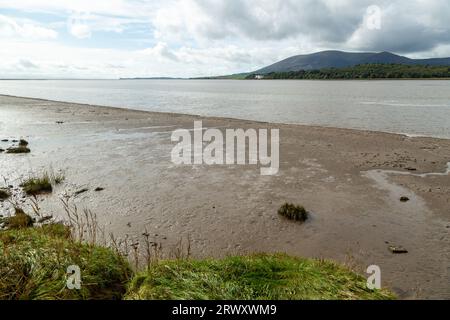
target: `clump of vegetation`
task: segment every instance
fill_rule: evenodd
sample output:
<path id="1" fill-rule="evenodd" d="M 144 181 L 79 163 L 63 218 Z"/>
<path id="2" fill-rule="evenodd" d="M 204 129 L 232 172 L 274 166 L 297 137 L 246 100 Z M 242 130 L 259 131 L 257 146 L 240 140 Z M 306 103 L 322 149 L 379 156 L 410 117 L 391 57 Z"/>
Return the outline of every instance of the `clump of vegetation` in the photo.
<path id="1" fill-rule="evenodd" d="M 7 149 L 6 153 L 12 154 L 16 154 L 29 153 L 31 152 L 31 150 L 25 146 L 20 146 L 16 147 L 11 147 Z"/>
<path id="2" fill-rule="evenodd" d="M 29 148 L 28 147 L 29 142 L 23 139 L 19 139 L 21 140 L 14 140 L 11 142 L 18 142 L 18 146 L 13 146 L 7 149 L 6 152 L 7 153 L 14 154 L 29 153 L 31 152 Z M 7 140 L 1 140 L 4 141 L 9 141 Z"/>
<path id="3" fill-rule="evenodd" d="M 9 190 L 4 188 L 0 188 L 0 200 L 4 200 L 8 199 L 11 195 L 10 191 Z"/>
<path id="4" fill-rule="evenodd" d="M 44 172 L 45 173 L 41 176 L 30 177 L 21 184 L 21 186 L 26 194 L 31 195 L 36 195 L 44 193 L 51 193 L 53 190 L 51 182 L 51 179 L 48 173 Z"/>
<path id="5" fill-rule="evenodd" d="M 290 220 L 304 222 L 306 221 L 308 217 L 308 213 L 307 212 L 303 206 L 298 206 L 290 203 L 286 203 L 278 209 L 278 214 Z"/>
<path id="6" fill-rule="evenodd" d="M 15 208 L 15 215 L 10 217 L 3 218 L 2 220 L 4 227 L 10 230 L 13 229 L 20 229 L 25 228 L 32 227 L 34 222 L 32 218 L 21 209 L 19 208 Z"/>
<path id="7" fill-rule="evenodd" d="M 131 273 L 128 263 L 116 252 L 107 248 L 85 244 L 72 240 L 70 230 L 62 224 L 50 224 L 39 227 L 3 231 L 0 232 L 0 285 L 0 299 L 25 299 L 29 300 L 62 299 L 120 299 L 126 290 L 126 283 Z M 71 265 L 78 265 L 82 271 L 82 282 L 80 290 L 70 290 L 66 287 L 67 275 L 67 268 Z"/>
<path id="8" fill-rule="evenodd" d="M 202 300 L 206 299 L 221 300 L 232 300 L 236 299 L 249 300 L 262 300 L 337 299 L 390 299 L 394 298 L 392 294 L 385 290 L 369 290 L 366 285 L 366 279 L 337 264 L 328 261 L 296 258 L 282 254 L 270 255 L 261 254 L 248 256 L 231 257 L 221 260 L 212 259 L 206 260 L 181 260 L 161 261 L 144 272 L 135 276 L 129 286 L 125 299 L 187 299 Z"/>
<path id="9" fill-rule="evenodd" d="M 58 185 L 62 183 L 65 179 L 65 176 L 63 172 L 62 171 L 58 171 L 56 174 L 52 169 L 49 175 L 52 184 Z"/>

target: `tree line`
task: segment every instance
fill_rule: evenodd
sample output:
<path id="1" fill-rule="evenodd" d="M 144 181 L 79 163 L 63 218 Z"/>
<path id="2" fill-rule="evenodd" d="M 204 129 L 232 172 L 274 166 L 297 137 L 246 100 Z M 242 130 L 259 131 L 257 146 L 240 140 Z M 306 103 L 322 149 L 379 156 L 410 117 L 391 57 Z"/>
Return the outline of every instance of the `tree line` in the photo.
<path id="1" fill-rule="evenodd" d="M 285 72 L 274 72 L 263 75 L 263 79 L 313 79 L 317 80 L 338 79 L 409 79 L 450 78 L 450 66 L 415 65 L 393 64 L 364 64 L 351 67 L 339 68 L 326 68 L 318 70 L 305 70 Z M 257 74 L 250 74 L 245 79 L 257 79 L 261 76 Z"/>

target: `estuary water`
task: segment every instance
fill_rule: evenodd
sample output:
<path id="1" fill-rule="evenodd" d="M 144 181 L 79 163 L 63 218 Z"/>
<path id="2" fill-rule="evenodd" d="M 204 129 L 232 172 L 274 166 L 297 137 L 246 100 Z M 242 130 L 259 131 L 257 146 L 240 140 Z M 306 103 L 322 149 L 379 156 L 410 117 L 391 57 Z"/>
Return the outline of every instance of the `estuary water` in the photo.
<path id="1" fill-rule="evenodd" d="M 62 101 L 153 111 L 192 114 L 206 116 L 228 117 L 261 121 L 325 126 L 408 134 L 412 136 L 430 136 L 450 139 L 450 80 L 418 80 L 334 81 L 292 81 L 268 80 L 256 81 L 222 80 L 1 80 L 0 85 L 0 94 L 12 95 Z"/>

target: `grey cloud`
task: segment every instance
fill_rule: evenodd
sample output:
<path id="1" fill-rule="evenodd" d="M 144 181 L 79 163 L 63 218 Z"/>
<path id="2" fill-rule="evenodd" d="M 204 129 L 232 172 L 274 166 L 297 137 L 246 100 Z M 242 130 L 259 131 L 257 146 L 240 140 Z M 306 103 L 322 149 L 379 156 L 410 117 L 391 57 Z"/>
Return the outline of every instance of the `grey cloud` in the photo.
<path id="1" fill-rule="evenodd" d="M 278 40 L 291 37 L 295 37 L 301 34 L 319 38 L 325 41 L 344 41 L 361 22 L 367 6 L 361 5 L 348 7 L 344 6 L 332 7 L 326 1 L 308 0 L 287 0 L 283 1 L 277 0 L 269 2 L 232 0 L 222 1 L 196 0 L 197 5 L 210 17 L 210 22 L 199 29 L 205 36 L 218 39 L 236 35 L 240 35 L 257 40 Z"/>
<path id="2" fill-rule="evenodd" d="M 207 39 L 237 41 L 248 39 L 259 41 L 291 39 L 307 39 L 318 46 L 334 48 L 341 48 L 350 47 L 355 50 L 392 51 L 400 53 L 408 53 L 429 50 L 439 45 L 450 43 L 450 25 L 448 21 L 450 14 L 450 2 L 445 0 L 433 0 L 427 1 L 413 0 L 409 1 L 365 0 L 360 1 L 312 0 L 286 0 L 258 1 L 228 0 L 215 1 L 209 0 L 195 0 L 196 4 L 208 19 L 196 28 L 199 34 Z M 362 24 L 367 8 L 372 5 L 377 5 L 381 8 L 382 16 L 382 30 L 366 30 Z"/>
<path id="3" fill-rule="evenodd" d="M 21 69 L 38 69 L 39 67 L 37 65 L 30 61 L 25 59 L 21 59 L 17 62 L 17 66 Z"/>

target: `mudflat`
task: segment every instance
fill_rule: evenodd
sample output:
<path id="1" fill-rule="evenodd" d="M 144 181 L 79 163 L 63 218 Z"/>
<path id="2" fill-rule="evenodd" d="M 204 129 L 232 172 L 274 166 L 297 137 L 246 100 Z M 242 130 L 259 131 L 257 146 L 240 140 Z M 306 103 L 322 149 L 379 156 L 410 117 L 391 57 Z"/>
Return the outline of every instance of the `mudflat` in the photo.
<path id="1" fill-rule="evenodd" d="M 75 203 L 94 212 L 107 234 L 112 233 L 117 237 L 140 238 L 143 232 L 148 232 L 155 241 L 168 249 L 182 239 L 190 238 L 192 254 L 197 257 L 214 257 L 253 252 L 285 252 L 293 255 L 331 259 L 346 263 L 363 274 L 369 265 L 378 265 L 381 269 L 382 285 L 390 288 L 401 298 L 450 298 L 449 258 L 450 254 L 450 178 L 448 164 L 450 160 L 450 140 L 333 128 L 276 124 L 221 118 L 211 118 L 177 114 L 159 113 L 5 96 L 0 96 L 0 141 L 0 148 L 6 150 L 14 139 L 26 138 L 32 151 L 28 154 L 0 154 L 0 175 L 4 178 L 2 184 L 10 185 L 18 192 L 13 200 L 30 211 L 31 201 L 20 194 L 19 185 L 25 176 L 47 170 L 63 170 L 66 179 L 53 193 L 39 197 L 39 205 L 42 211 L 64 219 L 60 197 L 70 193 Z M 280 129 L 280 170 L 276 176 L 262 176 L 257 165 L 176 165 L 171 162 L 171 151 L 175 144 L 170 140 L 173 130 L 181 128 L 193 130 L 194 120 L 202 120 L 205 128 Z M 303 205 L 310 213 L 310 218 L 302 225 L 277 216 L 277 209 L 286 202 Z M 0 215 L 13 214 L 11 201 L 0 202 Z M 402 246 L 409 253 L 395 254 L 389 250 L 389 246 Z M 409 201 L 401 202 L 400 197 L 407 197 Z"/>

